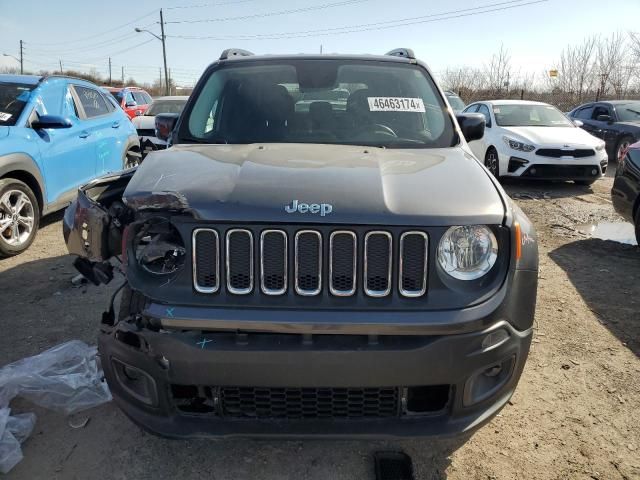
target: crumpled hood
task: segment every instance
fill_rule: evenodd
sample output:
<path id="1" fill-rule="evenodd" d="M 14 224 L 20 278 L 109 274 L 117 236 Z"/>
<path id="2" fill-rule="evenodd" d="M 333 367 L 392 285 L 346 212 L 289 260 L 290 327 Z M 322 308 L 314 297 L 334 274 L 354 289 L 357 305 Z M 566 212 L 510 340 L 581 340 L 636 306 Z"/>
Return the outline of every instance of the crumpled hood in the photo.
<path id="1" fill-rule="evenodd" d="M 537 146 L 543 145 L 548 146 L 558 145 L 562 147 L 563 145 L 578 146 L 587 146 L 593 148 L 602 143 L 602 140 L 598 139 L 579 127 L 533 127 L 503 127 L 507 135 L 512 134 L 516 138 L 522 139 Z"/>
<path id="2" fill-rule="evenodd" d="M 154 152 L 147 156 L 128 185 L 123 197 L 125 202 L 134 209 L 186 209 L 199 219 L 218 221 L 308 223 L 335 223 L 395 225 L 442 225 L 478 223 L 501 224 L 506 210 L 502 198 L 484 168 L 461 148 L 433 149 L 385 149 L 356 146 L 301 144 L 245 145 L 177 145 L 167 150 Z M 284 208 L 295 200 L 299 203 L 325 205 L 305 212 Z"/>

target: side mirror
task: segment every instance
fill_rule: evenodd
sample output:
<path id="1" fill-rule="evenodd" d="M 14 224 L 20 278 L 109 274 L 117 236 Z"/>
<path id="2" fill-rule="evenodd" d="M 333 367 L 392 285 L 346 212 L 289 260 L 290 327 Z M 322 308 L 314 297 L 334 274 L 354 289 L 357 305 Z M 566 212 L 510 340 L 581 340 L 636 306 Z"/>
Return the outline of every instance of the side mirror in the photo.
<path id="1" fill-rule="evenodd" d="M 574 119 L 573 122 L 576 127 L 583 127 L 584 125 L 585 124 L 581 121 L 576 119 Z"/>
<path id="2" fill-rule="evenodd" d="M 179 114 L 171 113 L 163 113 L 155 116 L 155 134 L 157 138 L 164 141 L 168 141 L 175 126 L 179 117 Z"/>
<path id="3" fill-rule="evenodd" d="M 468 143 L 469 142 L 480 139 L 484 136 L 485 126 L 485 119 L 484 115 L 477 113 L 463 113 L 456 116 L 459 125 L 463 135 Z"/>
<path id="4" fill-rule="evenodd" d="M 31 126 L 34 130 L 49 129 L 60 129 L 69 128 L 73 126 L 72 121 L 68 118 L 63 117 L 54 115 L 41 115 L 37 120 L 32 122 Z"/>
<path id="5" fill-rule="evenodd" d="M 130 101 L 125 103 L 125 106 L 129 108 L 129 107 L 133 107 L 137 106 L 137 103 L 134 101 Z"/>
<path id="6" fill-rule="evenodd" d="M 607 115 L 598 115 L 596 119 L 597 121 L 606 122 L 611 122 L 612 120 L 611 116 Z"/>

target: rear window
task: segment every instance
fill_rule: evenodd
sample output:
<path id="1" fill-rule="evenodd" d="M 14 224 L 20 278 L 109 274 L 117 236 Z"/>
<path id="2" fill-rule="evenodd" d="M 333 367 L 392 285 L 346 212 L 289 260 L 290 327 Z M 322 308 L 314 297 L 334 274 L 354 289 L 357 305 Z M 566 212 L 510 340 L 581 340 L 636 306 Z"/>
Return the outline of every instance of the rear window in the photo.
<path id="1" fill-rule="evenodd" d="M 110 110 L 108 108 L 105 100 L 102 96 L 101 93 L 93 89 L 76 85 L 74 87 L 87 118 L 91 118 L 107 114 Z"/>
<path id="2" fill-rule="evenodd" d="M 122 101 L 123 97 L 123 92 L 121 91 L 111 91 L 110 93 L 117 102 L 119 105 Z"/>
<path id="3" fill-rule="evenodd" d="M 11 126 L 15 125 L 25 106 L 29 100 L 31 91 L 35 88 L 33 85 L 14 83 L 0 83 L 0 126 Z"/>
<path id="4" fill-rule="evenodd" d="M 257 143 L 310 143 L 366 145 L 393 148 L 434 148 L 451 146 L 457 142 L 455 131 L 440 96 L 426 71 L 415 65 L 388 62 L 335 60 L 297 60 L 278 64 L 272 61 L 229 64 L 212 71 L 190 110 L 179 134 L 181 141 L 240 144 Z"/>
<path id="5" fill-rule="evenodd" d="M 158 114 L 167 113 L 173 113 L 180 114 L 184 108 L 187 100 L 158 100 L 153 102 L 145 114 L 147 116 L 154 116 Z"/>

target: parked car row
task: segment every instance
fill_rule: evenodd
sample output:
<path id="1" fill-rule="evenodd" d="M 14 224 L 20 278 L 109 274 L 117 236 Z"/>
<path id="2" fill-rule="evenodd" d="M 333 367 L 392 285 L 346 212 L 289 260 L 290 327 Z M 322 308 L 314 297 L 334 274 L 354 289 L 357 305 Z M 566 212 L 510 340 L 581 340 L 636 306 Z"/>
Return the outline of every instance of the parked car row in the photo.
<path id="1" fill-rule="evenodd" d="M 134 127 L 122 109 L 96 85 L 83 80 L 61 76 L 0 75 L 0 256 L 16 255 L 27 249 L 35 238 L 41 216 L 66 207 L 75 196 L 78 187 L 96 177 L 121 170 L 137 162 L 139 155 L 139 140 Z"/>
<path id="2" fill-rule="evenodd" d="M 468 143 L 476 158 L 481 160 L 495 177 L 519 177 L 531 179 L 558 180 L 571 180 L 580 184 L 589 185 L 601 177 L 606 171 L 608 160 L 604 142 L 580 128 L 555 107 L 545 103 L 515 100 L 498 100 L 472 103 L 463 110 L 467 113 L 476 112 L 485 116 L 486 127 L 485 134 L 481 139 Z"/>

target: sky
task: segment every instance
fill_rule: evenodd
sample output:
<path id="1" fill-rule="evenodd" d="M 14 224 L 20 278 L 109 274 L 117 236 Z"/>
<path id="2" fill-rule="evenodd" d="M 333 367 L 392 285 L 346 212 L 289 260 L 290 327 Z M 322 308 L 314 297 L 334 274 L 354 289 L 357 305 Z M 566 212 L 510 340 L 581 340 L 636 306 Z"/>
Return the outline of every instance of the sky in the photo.
<path id="1" fill-rule="evenodd" d="M 61 61 L 63 69 L 92 70 L 106 76 L 111 56 L 113 78 L 120 78 L 123 66 L 126 79 L 132 77 L 141 82 L 150 82 L 158 78 L 162 60 L 161 42 L 146 32 L 136 33 L 133 28 L 139 27 L 160 35 L 159 10 L 163 8 L 168 62 L 172 77 L 179 85 L 192 86 L 207 65 L 216 60 L 223 49 L 231 47 L 243 48 L 258 54 L 281 53 L 332 53 L 383 53 L 396 47 L 409 47 L 437 73 L 449 67 L 468 66 L 481 68 L 502 45 L 509 50 L 513 66 L 522 72 L 543 72 L 551 68 L 565 46 L 591 35 L 609 35 L 615 31 L 640 31 L 640 0 L 282 0 L 161 0 L 110 1 L 105 3 L 85 0 L 0 0 L 0 66 L 17 66 L 17 61 L 2 53 L 19 57 L 19 41 L 24 40 L 25 68 L 33 71 L 59 69 Z"/>

